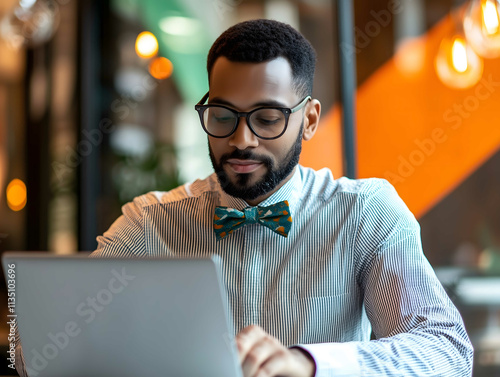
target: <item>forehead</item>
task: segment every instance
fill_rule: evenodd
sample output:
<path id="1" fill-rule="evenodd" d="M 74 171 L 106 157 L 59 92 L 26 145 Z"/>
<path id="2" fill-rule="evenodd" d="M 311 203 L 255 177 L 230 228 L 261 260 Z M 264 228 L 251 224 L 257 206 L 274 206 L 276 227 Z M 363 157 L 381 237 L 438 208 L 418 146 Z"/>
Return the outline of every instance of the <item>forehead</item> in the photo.
<path id="1" fill-rule="evenodd" d="M 266 62 L 258 63 L 249 63 L 233 62 L 224 57 L 219 57 L 216 61 L 212 69 L 210 76 L 210 98 L 219 98 L 229 102 L 236 106 L 242 110 L 246 109 L 257 103 L 268 100 L 272 100 L 281 102 L 287 106 L 291 106 L 297 102 L 297 96 L 293 89 L 293 79 L 291 66 L 286 59 L 280 57 Z"/>

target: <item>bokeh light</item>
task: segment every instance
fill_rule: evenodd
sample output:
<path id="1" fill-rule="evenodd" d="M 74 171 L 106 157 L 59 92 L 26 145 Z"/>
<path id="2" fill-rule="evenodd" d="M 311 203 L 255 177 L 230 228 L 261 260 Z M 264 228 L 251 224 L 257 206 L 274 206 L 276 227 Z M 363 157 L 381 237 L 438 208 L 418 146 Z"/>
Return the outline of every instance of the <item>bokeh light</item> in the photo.
<path id="1" fill-rule="evenodd" d="M 182 36 L 192 36 L 196 35 L 203 30 L 203 26 L 200 21 L 192 18 L 175 16 L 170 16 L 162 19 L 159 23 L 159 25 L 163 32 L 171 35 Z"/>
<path id="2" fill-rule="evenodd" d="M 398 43 L 397 50 L 394 56 L 394 62 L 399 71 L 407 78 L 416 78 L 423 72 L 426 62 L 426 39 L 423 37 L 416 37 L 414 38 L 406 38 Z"/>
<path id="3" fill-rule="evenodd" d="M 58 3 L 53 0 L 21 0 L 19 6 L 15 7 L 9 12 L 0 18 L 0 37 L 6 41 L 10 47 L 18 49 L 24 46 L 36 47 L 45 43 L 50 40 L 56 31 L 59 24 L 60 16 Z"/>
<path id="4" fill-rule="evenodd" d="M 150 32 L 145 31 L 139 34 L 136 40 L 136 46 L 135 44 L 136 53 L 142 58 L 150 58 L 154 56 L 158 53 L 158 42 L 155 36 Z"/>
<path id="5" fill-rule="evenodd" d="M 158 57 L 153 59 L 149 65 L 149 71 L 151 75 L 158 80 L 162 80 L 167 78 L 171 76 L 173 72 L 173 66 L 172 62 L 168 59 L 164 57 Z"/>
<path id="6" fill-rule="evenodd" d="M 13 179 L 7 187 L 6 193 L 7 199 L 7 203 L 10 209 L 14 211 L 18 211 L 22 210 L 25 206 L 27 202 L 27 190 L 26 186 L 22 180 L 18 179 Z"/>

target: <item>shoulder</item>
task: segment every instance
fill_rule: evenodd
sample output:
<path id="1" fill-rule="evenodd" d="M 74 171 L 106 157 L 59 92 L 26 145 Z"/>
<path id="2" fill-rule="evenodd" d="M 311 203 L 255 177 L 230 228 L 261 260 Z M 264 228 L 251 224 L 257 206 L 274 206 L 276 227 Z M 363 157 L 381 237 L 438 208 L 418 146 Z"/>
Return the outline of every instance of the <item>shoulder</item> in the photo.
<path id="1" fill-rule="evenodd" d="M 397 194 L 393 186 L 387 180 L 378 178 L 352 179 L 346 177 L 342 177 L 335 179 L 330 169 L 324 168 L 317 171 L 310 168 L 300 167 L 302 179 L 304 185 L 304 189 L 313 195 L 318 196 L 327 201 L 334 199 L 337 196 L 348 195 L 354 197 L 358 197 L 363 200 L 383 192 Z"/>
<path id="2" fill-rule="evenodd" d="M 198 200 L 206 196 L 212 197 L 219 194 L 217 179 L 216 178 L 214 173 L 206 178 L 197 180 L 183 185 L 169 191 L 153 191 L 137 197 L 131 202 L 125 205 L 124 207 L 131 206 L 141 210 L 151 206 L 173 204 L 188 200 Z"/>
<path id="3" fill-rule="evenodd" d="M 354 179 L 343 177 L 335 179 L 329 169 L 322 169 L 318 171 L 307 168 L 301 168 L 303 185 L 302 198 L 306 207 L 319 208 L 336 214 L 340 213 L 349 214 L 361 221 L 373 221 L 379 219 L 387 223 L 400 221 L 405 218 L 405 223 L 415 223 L 415 218 L 395 189 L 387 180 L 378 178 Z"/>
<path id="4" fill-rule="evenodd" d="M 337 180 L 336 194 L 345 194 L 357 196 L 362 201 L 366 201 L 378 196 L 388 198 L 393 197 L 398 195 L 395 189 L 387 180 L 379 178 L 351 179 L 346 177 L 342 177 Z"/>

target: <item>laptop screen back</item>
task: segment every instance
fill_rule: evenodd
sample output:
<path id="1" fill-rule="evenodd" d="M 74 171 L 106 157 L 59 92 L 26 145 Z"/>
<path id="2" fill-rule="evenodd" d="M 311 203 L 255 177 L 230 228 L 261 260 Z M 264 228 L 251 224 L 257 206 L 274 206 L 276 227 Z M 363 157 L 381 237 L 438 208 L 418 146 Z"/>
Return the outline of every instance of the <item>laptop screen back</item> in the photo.
<path id="1" fill-rule="evenodd" d="M 6 253 L 3 258 L 4 272 L 9 265 L 15 264 L 16 282 L 16 311 L 25 362 L 33 376 L 46 377 L 131 376 L 241 376 L 229 321 L 214 260 L 205 259 L 96 259 L 83 256 L 61 257 L 37 253 Z"/>

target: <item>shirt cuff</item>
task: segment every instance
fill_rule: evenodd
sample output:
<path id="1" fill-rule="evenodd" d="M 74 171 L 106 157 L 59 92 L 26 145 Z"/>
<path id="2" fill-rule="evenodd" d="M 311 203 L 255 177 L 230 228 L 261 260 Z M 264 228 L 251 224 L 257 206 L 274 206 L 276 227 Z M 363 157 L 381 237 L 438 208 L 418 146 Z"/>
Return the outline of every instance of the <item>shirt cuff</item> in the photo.
<path id="1" fill-rule="evenodd" d="M 315 377 L 353 377 L 361 375 L 361 370 L 358 358 L 358 352 L 354 343 L 326 343 L 322 344 L 293 345 L 293 346 L 301 349 L 309 353 L 313 359 L 316 365 L 316 372 Z"/>

